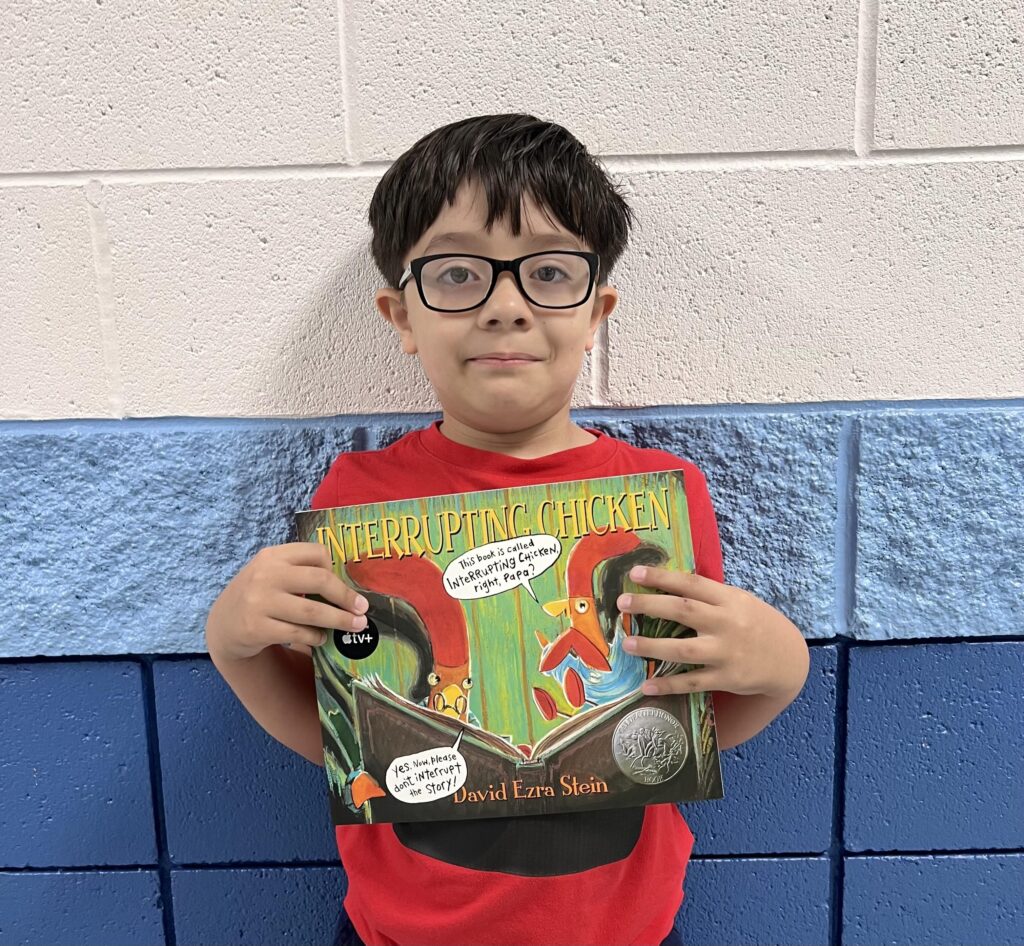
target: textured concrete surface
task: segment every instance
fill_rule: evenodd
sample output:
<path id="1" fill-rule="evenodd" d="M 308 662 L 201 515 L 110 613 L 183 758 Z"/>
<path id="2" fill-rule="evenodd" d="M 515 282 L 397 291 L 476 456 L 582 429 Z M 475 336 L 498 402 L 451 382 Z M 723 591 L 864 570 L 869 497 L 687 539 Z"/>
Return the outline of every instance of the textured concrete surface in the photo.
<path id="1" fill-rule="evenodd" d="M 893 166 L 736 169 L 726 167 L 679 173 L 659 171 L 631 174 L 630 201 L 638 213 L 639 229 L 617 280 L 623 302 L 609 325 L 608 403 L 622 406 L 963 397 L 1020 397 L 1024 392 L 1020 361 L 1024 338 L 1016 292 L 1024 274 L 1020 207 L 1024 204 L 1024 171 L 1017 162 Z"/>
<path id="2" fill-rule="evenodd" d="M 853 633 L 860 639 L 1008 635 L 1024 635 L 1024 515 L 1024 414 L 1020 411 L 957 411 L 870 414 L 861 417 L 857 498 L 856 607 Z"/>
<path id="3" fill-rule="evenodd" d="M 90 872 L 68 871 L 0 874 L 0 943 L 23 946 L 163 946 L 165 939 L 158 874 L 155 870 L 103 871 Z"/>
<path id="4" fill-rule="evenodd" d="M 39 171 L 83 168 L 263 165 L 344 160 L 344 110 L 336 4 L 328 0 L 262 0 L 259 4 L 240 6 L 223 1 L 196 0 L 175 4 L 66 4 L 48 8 L 44 17 L 30 0 L 13 0 L 5 4 L 0 39 L 0 62 L 4 63 L 2 108 L 10 128 L 19 130 L 0 139 L 0 171 Z"/>
<path id="5" fill-rule="evenodd" d="M 1024 888 L 1024 855 L 995 855 L 934 857 L 859 857 L 846 859 L 842 942 L 848 946 L 876 946 L 880 944 L 939 943 L 969 946 L 1002 946 L 1024 942 L 1024 909 L 1019 891 Z"/>
<path id="6" fill-rule="evenodd" d="M 761 946 L 768 943 L 788 944 L 792 946 L 818 946 L 829 941 L 828 891 L 829 887 L 829 864 L 825 858 L 804 858 L 765 859 L 694 860 L 687 868 L 686 895 L 679 922 L 683 941 L 691 946 L 746 946 Z"/>
<path id="7" fill-rule="evenodd" d="M 952 147 L 1024 143 L 1024 10 L 1011 0 L 948 0 L 942 3 L 910 3 L 879 0 L 874 146 L 882 149 Z"/>
<path id="8" fill-rule="evenodd" d="M 159 738 L 168 854 L 175 865 L 236 862 L 337 861 L 337 853 L 322 770 L 278 743 L 255 722 L 208 660 L 158 661 L 154 666 L 155 710 Z"/>
<path id="9" fill-rule="evenodd" d="M 96 865 L 155 864 L 157 855 L 141 673 L 138 665 L 122 661 L 0 664 L 0 716 L 4 730 L 0 745 L 0 780 L 3 802 L 0 806 L 0 868 Z M 5 935 L 4 921 L 0 919 L 0 931 Z"/>
<path id="10" fill-rule="evenodd" d="M 338 424 L 239 424 L 214 427 L 166 424 L 143 427 L 64 428 L 51 435 L 40 431 L 4 437 L 0 460 L 0 535 L 0 598 L 5 606 L 0 632 L 5 656 L 203 651 L 203 629 L 208 608 L 227 583 L 261 546 L 291 541 L 292 513 L 307 506 L 313 491 L 338 451 L 352 448 L 349 430 Z"/>
<path id="11" fill-rule="evenodd" d="M 386 3 L 357 2 L 350 6 L 352 97 L 358 158 L 395 158 L 405 145 L 436 126 L 470 115 L 522 110 L 565 124 L 605 153 L 731 152 L 849 147 L 852 135 L 858 16 L 855 0 L 837 0 L 825 8 L 808 0 L 770 7 L 751 1 L 713 5 L 656 0 L 625 4 L 565 5 L 523 0 L 513 6 L 495 0 L 447 10 L 444 17 L 411 0 Z M 398 116 L 403 134 L 395 136 Z"/>
<path id="12" fill-rule="evenodd" d="M 343 872 L 337 867 L 307 867 L 299 868 L 175 871 L 172 875 L 172 890 L 177 908 L 175 912 L 177 942 L 183 944 L 293 944 L 297 946 L 333 943 L 346 886 Z"/>
<path id="13" fill-rule="evenodd" d="M 105 349 L 92 242 L 89 206 L 81 189 L 19 187 L 0 190 L 0 324 L 3 336 L 3 363 L 0 372 L 0 417 L 13 418 L 109 415 L 112 379 L 105 368 Z"/>
<path id="14" fill-rule="evenodd" d="M 593 425 L 639 446 L 663 449 L 697 464 L 706 477 L 721 533 L 726 582 L 746 588 L 781 610 L 810 638 L 835 635 L 836 476 L 841 416 L 830 413 L 750 415 L 642 417 L 595 415 Z"/>
<path id="15" fill-rule="evenodd" d="M 950 643 L 908 646 L 856 647 L 851 649 L 845 771 L 845 847 L 852 851 L 908 851 L 1024 848 L 1024 789 L 1019 772 L 1024 750 L 1024 640 L 1004 643 Z"/>
<path id="16" fill-rule="evenodd" d="M 725 799 L 681 806 L 684 815 L 695 837 L 694 855 L 827 852 L 831 844 L 833 831 L 833 777 L 835 746 L 836 669 L 837 655 L 835 647 L 812 647 L 811 670 L 802 693 L 793 704 L 754 739 L 721 754 Z"/>

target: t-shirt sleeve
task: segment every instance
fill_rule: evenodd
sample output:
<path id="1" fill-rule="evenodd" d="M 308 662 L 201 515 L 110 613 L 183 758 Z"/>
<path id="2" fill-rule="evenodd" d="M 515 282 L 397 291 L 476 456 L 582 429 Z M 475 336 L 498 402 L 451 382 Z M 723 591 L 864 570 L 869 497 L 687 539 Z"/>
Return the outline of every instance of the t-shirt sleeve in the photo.
<path id="1" fill-rule="evenodd" d="M 724 582 L 723 560 L 717 521 L 705 478 L 698 468 L 692 466 L 687 472 L 687 500 L 690 516 L 693 541 L 696 573 L 719 582 Z"/>

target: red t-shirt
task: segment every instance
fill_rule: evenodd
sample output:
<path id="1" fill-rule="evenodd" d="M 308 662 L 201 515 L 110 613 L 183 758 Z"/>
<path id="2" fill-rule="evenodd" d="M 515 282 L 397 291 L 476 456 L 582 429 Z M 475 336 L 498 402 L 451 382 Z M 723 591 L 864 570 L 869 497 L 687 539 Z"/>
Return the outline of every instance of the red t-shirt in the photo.
<path id="1" fill-rule="evenodd" d="M 683 895 L 683 880 L 694 837 L 674 804 L 660 804 L 632 809 L 418 824 L 380 824 L 336 827 L 337 846 L 349 880 L 345 906 L 357 933 L 370 946 L 484 944 L 657 944 L 670 932 Z M 318 508 L 674 469 L 683 469 L 698 574 L 722 582 L 722 558 L 716 521 L 703 474 L 691 463 L 659 450 L 637 448 L 593 430 L 594 442 L 535 459 L 521 459 L 457 444 L 443 435 L 438 423 L 408 434 L 384 450 L 340 454 L 314 494 L 311 505 Z"/>

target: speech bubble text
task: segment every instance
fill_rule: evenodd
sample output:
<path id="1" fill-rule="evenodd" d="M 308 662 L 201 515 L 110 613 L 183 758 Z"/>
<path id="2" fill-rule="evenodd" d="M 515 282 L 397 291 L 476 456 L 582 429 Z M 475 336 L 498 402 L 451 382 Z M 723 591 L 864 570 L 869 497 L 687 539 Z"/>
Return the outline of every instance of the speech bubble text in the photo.
<path id="1" fill-rule="evenodd" d="M 464 600 L 476 599 L 493 596 L 518 586 L 524 587 L 533 599 L 538 600 L 530 582 L 554 564 L 561 554 L 561 541 L 548 533 L 492 542 L 466 552 L 448 564 L 443 577 L 445 588 L 450 596 Z"/>
<path id="2" fill-rule="evenodd" d="M 465 784 L 467 771 L 466 762 L 459 749 L 464 731 L 460 731 L 452 747 L 442 746 L 395 758 L 388 767 L 385 778 L 389 792 L 400 801 L 414 804 L 433 801 L 454 793 Z"/>

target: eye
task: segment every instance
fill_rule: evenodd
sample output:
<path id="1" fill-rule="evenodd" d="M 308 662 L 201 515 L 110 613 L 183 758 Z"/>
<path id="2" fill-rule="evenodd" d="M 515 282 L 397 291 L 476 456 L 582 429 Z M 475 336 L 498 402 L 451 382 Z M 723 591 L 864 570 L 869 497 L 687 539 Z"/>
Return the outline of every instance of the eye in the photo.
<path id="1" fill-rule="evenodd" d="M 472 274 L 466 267 L 460 266 L 453 266 L 442 273 L 438 279 L 442 279 L 446 276 L 452 275 L 451 283 L 458 285 L 462 285 L 469 281 Z"/>
<path id="2" fill-rule="evenodd" d="M 580 614 L 586 613 L 589 609 L 589 602 L 584 599 L 577 599 L 574 604 L 575 611 Z"/>
<path id="3" fill-rule="evenodd" d="M 440 683 L 440 679 L 439 675 L 435 672 L 431 671 L 428 675 L 427 679 L 429 684 L 432 686 L 436 686 Z"/>
<path id="4" fill-rule="evenodd" d="M 548 263 L 538 267 L 532 274 L 535 278 L 539 277 L 539 281 L 549 283 L 562 281 L 570 277 L 559 267 Z"/>
<path id="5" fill-rule="evenodd" d="M 469 676 L 462 681 L 462 689 L 466 690 L 470 689 L 473 685 L 473 680 Z"/>

